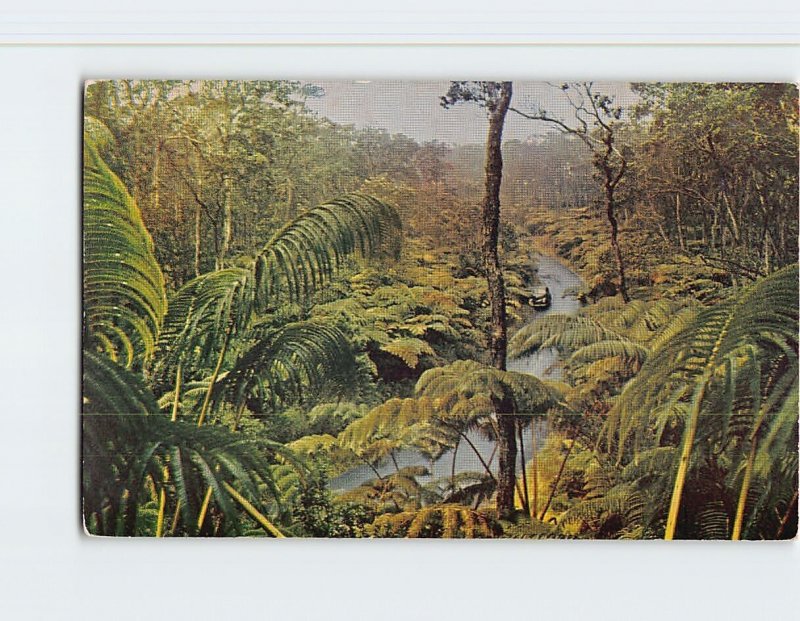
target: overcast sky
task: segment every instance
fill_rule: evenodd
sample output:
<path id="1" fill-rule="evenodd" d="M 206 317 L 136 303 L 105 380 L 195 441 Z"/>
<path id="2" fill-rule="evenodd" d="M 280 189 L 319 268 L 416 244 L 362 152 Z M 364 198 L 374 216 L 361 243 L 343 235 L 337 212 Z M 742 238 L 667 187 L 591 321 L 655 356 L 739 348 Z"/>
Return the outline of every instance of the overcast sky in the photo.
<path id="1" fill-rule="evenodd" d="M 479 143 L 485 141 L 488 124 L 485 111 L 472 104 L 462 104 L 446 110 L 439 105 L 440 97 L 447 92 L 449 81 L 315 81 L 310 83 L 323 87 L 325 94 L 322 98 L 310 98 L 307 103 L 311 110 L 339 124 L 352 124 L 359 128 L 368 127 L 384 128 L 391 133 L 403 133 L 419 141 L 438 140 L 452 144 Z M 522 110 L 531 110 L 539 105 L 552 114 L 556 114 L 567 120 L 572 118 L 564 95 L 558 88 L 542 82 L 514 81 L 512 105 Z M 504 139 L 523 139 L 549 130 L 544 123 L 531 121 L 510 112 L 505 125 Z M 611 83 L 595 82 L 595 91 L 612 95 L 620 105 L 630 104 L 636 99 L 626 83 Z"/>

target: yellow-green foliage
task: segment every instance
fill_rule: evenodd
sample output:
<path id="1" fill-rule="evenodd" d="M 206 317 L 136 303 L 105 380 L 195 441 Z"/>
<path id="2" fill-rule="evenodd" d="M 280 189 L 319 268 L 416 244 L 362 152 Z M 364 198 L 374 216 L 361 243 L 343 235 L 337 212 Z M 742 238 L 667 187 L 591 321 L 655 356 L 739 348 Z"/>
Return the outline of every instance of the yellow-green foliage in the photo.
<path id="1" fill-rule="evenodd" d="M 541 414 L 558 404 L 558 396 L 551 387 L 532 375 L 510 371 L 502 371 L 471 361 L 464 360 L 430 370 L 423 374 L 417 384 L 416 393 L 422 397 L 433 398 L 441 416 L 447 419 L 464 422 L 495 413 L 496 403 L 510 403 L 513 413 L 524 414 Z"/>
<path id="2" fill-rule="evenodd" d="M 426 452 L 431 455 L 438 455 L 449 447 L 448 439 L 438 432 L 434 425 L 434 411 L 436 406 L 430 398 L 408 399 L 393 398 L 373 409 L 364 417 L 350 424 L 338 437 L 339 445 L 350 450 L 371 463 L 376 463 L 388 457 L 396 450 L 413 447 Z"/>
<path id="3" fill-rule="evenodd" d="M 406 511 L 394 514 L 390 513 L 379 516 L 369 528 L 371 536 L 380 537 L 435 538 L 491 538 L 498 534 L 497 528 L 490 517 L 483 513 L 464 506 L 446 504 L 426 507 L 413 511 Z"/>

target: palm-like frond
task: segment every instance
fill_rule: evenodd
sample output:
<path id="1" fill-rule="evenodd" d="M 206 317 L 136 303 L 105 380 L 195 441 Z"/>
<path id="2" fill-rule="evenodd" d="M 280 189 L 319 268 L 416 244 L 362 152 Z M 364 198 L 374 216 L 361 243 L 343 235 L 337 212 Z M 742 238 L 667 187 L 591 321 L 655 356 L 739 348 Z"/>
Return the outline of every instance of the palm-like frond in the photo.
<path id="1" fill-rule="evenodd" d="M 130 367 L 138 357 L 147 357 L 153 352 L 166 308 L 166 299 L 163 275 L 155 258 L 152 240 L 142 221 L 138 207 L 119 179 L 102 160 L 91 137 L 87 134 L 84 139 L 83 216 L 83 304 L 86 347 L 102 352 Z"/>
<path id="2" fill-rule="evenodd" d="M 252 271 L 241 268 L 230 268 L 204 274 L 187 283 L 171 298 L 159 341 L 159 371 L 170 373 L 181 362 L 185 368 L 210 368 L 218 354 L 227 344 L 232 336 L 244 333 L 253 316 L 254 284 Z"/>
<path id="3" fill-rule="evenodd" d="M 240 518 L 226 484 L 250 498 L 252 504 L 266 508 L 280 501 L 271 478 L 269 454 L 285 449 L 261 440 L 257 441 L 215 426 L 199 428 L 190 423 L 175 422 L 158 415 L 145 416 L 103 415 L 86 414 L 83 421 L 84 447 L 83 486 L 84 494 L 84 515 L 88 529 L 95 534 L 116 535 L 153 534 L 135 531 L 137 513 L 143 505 L 152 500 L 152 494 L 148 490 L 148 480 L 166 488 L 175 508 L 179 501 L 182 532 L 196 535 L 196 519 L 206 489 L 212 489 L 214 502 L 226 519 L 227 528 L 241 532 Z"/>
<path id="4" fill-rule="evenodd" d="M 696 401 L 697 397 L 705 398 L 707 390 L 698 396 L 698 387 L 717 377 L 724 378 L 729 359 L 742 355 L 743 347 L 749 344 L 757 347 L 764 365 L 787 347 L 796 354 L 797 340 L 797 266 L 791 266 L 760 281 L 733 298 L 711 307 L 675 318 L 676 330 L 665 327 L 668 337 L 661 335 L 653 343 L 654 349 L 638 375 L 628 384 L 609 416 L 608 433 L 614 435 L 621 450 L 633 428 L 648 428 L 651 413 L 674 399 Z"/>
<path id="5" fill-rule="evenodd" d="M 492 496 L 496 489 L 496 481 L 486 473 L 476 472 L 460 472 L 451 477 L 444 477 L 430 483 L 426 486 L 427 495 L 440 501 L 449 504 L 453 503 L 478 507 L 482 502 Z"/>
<path id="6" fill-rule="evenodd" d="M 510 371 L 503 371 L 482 365 L 474 361 L 462 360 L 426 371 L 417 382 L 416 395 L 436 400 L 437 416 L 459 420 L 468 425 L 479 418 L 495 413 L 506 414 L 516 413 L 524 415 L 543 414 L 558 404 L 560 396 L 555 389 L 532 375 Z M 513 409 L 509 412 L 496 412 L 497 403 L 508 403 Z"/>
<path id="7" fill-rule="evenodd" d="M 396 472 L 379 478 L 370 480 L 355 488 L 338 495 L 337 500 L 341 502 L 353 502 L 372 507 L 377 513 L 381 513 L 414 510 L 421 506 L 425 490 L 417 479 L 421 477 L 429 475 L 428 469 L 423 466 L 409 466 L 403 468 L 399 468 Z"/>
<path id="8" fill-rule="evenodd" d="M 619 358 L 638 367 L 645 361 L 649 353 L 648 348 L 633 341 L 620 338 L 599 341 L 585 345 L 573 352 L 569 359 L 570 364 L 580 364 L 593 362 L 608 358 Z"/>
<path id="9" fill-rule="evenodd" d="M 637 299 L 625 304 L 617 298 L 605 298 L 597 304 L 585 309 L 578 315 L 549 315 L 520 329 L 511 339 L 509 347 L 511 355 L 515 357 L 531 354 L 541 349 L 555 348 L 562 352 L 572 379 L 580 384 L 582 393 L 590 395 L 593 389 L 600 392 L 610 389 L 617 390 L 637 372 L 647 358 L 655 340 L 676 315 L 684 311 L 686 304 L 669 300 L 642 301 Z"/>
<path id="10" fill-rule="evenodd" d="M 398 537 L 417 538 L 421 537 L 462 538 L 490 538 L 499 534 L 499 528 L 490 516 L 465 506 L 454 504 L 442 504 L 426 507 L 412 511 L 406 511 L 395 514 L 385 514 L 378 517 L 370 528 L 371 535 L 379 537 Z"/>
<path id="11" fill-rule="evenodd" d="M 653 413 L 672 409 L 672 404 L 684 404 L 685 417 L 679 422 L 682 433 L 680 458 L 677 463 L 672 498 L 666 529 L 666 538 L 672 538 L 675 532 L 685 482 L 698 463 L 694 456 L 695 443 L 707 446 L 735 444 L 730 459 L 741 460 L 741 442 L 749 441 L 751 447 L 745 470 L 733 536 L 737 539 L 741 532 L 741 522 L 758 454 L 772 469 L 777 455 L 796 451 L 797 407 L 784 408 L 787 402 L 792 403 L 797 385 L 798 268 L 795 264 L 757 282 L 737 295 L 714 306 L 675 317 L 676 328 L 665 327 L 670 338 L 654 338 L 653 351 L 640 372 L 627 386 L 611 411 L 607 421 L 608 442 L 616 441 L 621 458 L 633 435 L 640 444 L 643 434 L 653 430 Z M 769 439 L 782 437 L 781 446 L 777 446 Z M 749 439 L 742 431 L 750 425 Z M 659 441 L 658 434 L 650 440 Z"/>
<path id="12" fill-rule="evenodd" d="M 625 529 L 634 528 L 640 524 L 645 507 L 644 497 L 634 486 L 621 484 L 613 487 L 603 494 L 596 497 L 585 499 L 567 510 L 559 519 L 559 527 L 568 529 L 572 525 L 579 525 L 591 528 L 599 538 L 620 537 Z"/>
<path id="13" fill-rule="evenodd" d="M 368 405 L 343 401 L 332 403 L 320 403 L 310 410 L 307 416 L 310 433 L 321 433 L 338 434 L 352 422 L 361 418 L 367 414 L 369 410 Z"/>
<path id="14" fill-rule="evenodd" d="M 292 453 L 302 458 L 310 458 L 316 462 L 318 461 L 323 464 L 329 477 L 335 477 L 358 465 L 359 461 L 350 450 L 343 448 L 336 437 L 328 434 L 317 434 L 304 436 L 285 445 Z"/>
<path id="15" fill-rule="evenodd" d="M 422 355 L 434 355 L 436 351 L 425 341 L 418 338 L 404 338 L 393 341 L 382 346 L 381 350 L 385 351 L 401 359 L 408 367 L 413 369 L 417 367 Z"/>
<path id="16" fill-rule="evenodd" d="M 435 407 L 431 399 L 430 398 L 406 399 L 394 398 L 374 408 L 362 418 L 351 423 L 338 437 L 340 445 L 371 463 L 377 463 L 390 456 L 394 451 L 405 448 L 414 448 L 438 455 L 449 447 L 449 443 L 438 435 L 432 423 Z"/>
<path id="17" fill-rule="evenodd" d="M 217 398 L 226 397 L 235 404 L 240 404 L 254 390 L 262 400 L 270 403 L 296 401 L 306 395 L 317 394 L 325 387 L 333 389 L 339 394 L 346 389 L 355 372 L 356 362 L 350 345 L 342 331 L 335 327 L 318 321 L 302 321 L 288 324 L 276 329 L 270 327 L 262 330 L 256 326 L 248 335 L 256 341 L 236 360 L 232 369 L 218 381 Z"/>
<path id="18" fill-rule="evenodd" d="M 140 376 L 122 367 L 106 356 L 89 351 L 83 351 L 83 398 L 82 411 L 86 414 L 146 414 L 158 411 L 158 406 L 154 397 Z"/>
<path id="19" fill-rule="evenodd" d="M 83 455 L 83 507 L 87 527 L 93 534 L 116 535 L 153 534 L 137 530 L 137 516 L 145 505 L 151 501 L 155 483 L 168 490 L 174 506 L 179 503 L 183 533 L 195 534 L 197 512 L 205 490 L 211 488 L 215 502 L 230 528 L 238 532 L 240 528 L 239 515 L 233 506 L 232 495 L 237 494 L 254 506 L 280 508 L 280 500 L 271 477 L 271 458 L 279 455 L 297 465 L 297 460 L 280 444 L 233 433 L 222 427 L 199 428 L 188 422 L 174 422 L 159 414 L 155 398 L 138 377 L 103 355 L 84 352 Z"/>
<path id="20" fill-rule="evenodd" d="M 614 330 L 607 327 L 592 318 L 580 315 L 576 316 L 554 314 L 531 323 L 518 330 L 509 341 L 509 357 L 514 358 L 533 353 L 541 349 L 556 347 L 563 351 L 576 349 L 599 341 L 618 340 L 622 337 Z"/>
<path id="21" fill-rule="evenodd" d="M 295 301 L 326 284 L 348 256 L 359 254 L 366 257 L 398 254 L 401 236 L 399 217 L 394 209 L 379 200 L 360 194 L 351 194 L 309 210 L 279 231 L 269 240 L 247 267 L 229 269 L 203 275 L 183 286 L 171 301 L 159 345 L 165 356 L 165 366 L 170 367 L 185 359 L 208 367 L 233 335 L 242 334 L 257 316 L 265 312 L 283 296 Z"/>

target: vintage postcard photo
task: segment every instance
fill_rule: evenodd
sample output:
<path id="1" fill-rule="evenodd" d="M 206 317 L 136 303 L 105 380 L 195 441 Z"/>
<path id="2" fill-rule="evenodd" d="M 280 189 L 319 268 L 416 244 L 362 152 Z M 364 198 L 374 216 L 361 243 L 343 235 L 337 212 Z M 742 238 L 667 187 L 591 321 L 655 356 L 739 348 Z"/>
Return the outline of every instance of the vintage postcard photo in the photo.
<path id="1" fill-rule="evenodd" d="M 798 518 L 798 88 L 786 83 L 641 83 L 493 81 L 233 81 L 93 80 L 85 84 L 83 135 L 82 511 L 85 530 L 97 536 L 780 540 L 796 537 Z"/>

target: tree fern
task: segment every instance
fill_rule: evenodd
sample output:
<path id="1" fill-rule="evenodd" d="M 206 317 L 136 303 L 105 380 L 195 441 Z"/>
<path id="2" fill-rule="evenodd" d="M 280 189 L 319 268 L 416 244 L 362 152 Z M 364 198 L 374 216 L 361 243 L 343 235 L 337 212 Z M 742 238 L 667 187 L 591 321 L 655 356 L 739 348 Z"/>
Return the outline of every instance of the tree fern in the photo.
<path id="1" fill-rule="evenodd" d="M 435 406 L 430 398 L 412 399 L 394 398 L 374 408 L 362 418 L 351 423 L 338 437 L 341 446 L 352 451 L 361 458 L 372 464 L 376 464 L 392 456 L 395 451 L 406 448 L 411 448 L 426 452 L 431 457 L 439 455 L 450 446 L 448 438 L 437 432 L 433 424 Z"/>
<path id="2" fill-rule="evenodd" d="M 558 404 L 559 396 L 551 387 L 532 375 L 510 371 L 503 371 L 482 365 L 476 362 L 464 360 L 426 371 L 417 383 L 416 392 L 419 396 L 436 399 L 439 416 L 474 420 L 476 416 L 483 416 L 496 413 L 491 403 L 505 401 L 512 403 L 513 412 L 521 415 L 543 414 Z"/>
<path id="3" fill-rule="evenodd" d="M 599 538 L 617 538 L 623 530 L 640 524 L 645 506 L 643 495 L 632 485 L 616 485 L 598 496 L 584 499 L 566 511 L 559 519 L 559 528 L 568 529 L 572 525 L 579 525 L 589 528 Z"/>
<path id="4" fill-rule="evenodd" d="M 225 519 L 226 530 L 240 533 L 242 526 L 229 486 L 255 506 L 263 506 L 262 513 L 269 513 L 268 507 L 280 508 L 281 498 L 272 480 L 268 454 L 285 450 L 281 446 L 236 435 L 221 427 L 198 428 L 190 423 L 172 422 L 159 416 L 109 416 L 87 415 L 84 420 L 84 516 L 91 531 L 97 534 L 135 535 L 140 533 L 133 530 L 136 514 L 150 498 L 146 490 L 147 479 L 167 487 L 173 509 L 180 512 L 181 532 L 189 535 L 196 534 L 196 517 L 205 489 L 212 488 L 214 500 Z"/>
<path id="5" fill-rule="evenodd" d="M 608 417 L 609 440 L 615 439 L 621 453 L 624 449 L 633 429 L 646 429 L 652 425 L 652 413 L 670 401 L 688 403 L 688 412 L 683 428 L 683 437 L 666 530 L 667 539 L 674 536 L 686 477 L 691 469 L 693 449 L 697 438 L 703 435 L 708 427 L 721 419 L 709 414 L 722 414 L 728 418 L 734 400 L 728 397 L 732 369 L 741 368 L 743 354 L 748 353 L 757 362 L 756 375 L 761 376 L 767 373 L 776 357 L 797 358 L 797 266 L 790 266 L 756 283 L 736 296 L 709 308 L 676 318 L 677 329 L 666 328 L 669 338 L 660 337 L 654 340 L 654 349 L 641 371 L 627 386 Z M 788 428 L 796 424 L 796 409 L 791 415 L 766 417 L 760 437 L 789 423 Z M 773 446 L 769 454 L 762 453 L 768 464 L 773 461 L 777 452 Z M 788 385 L 797 385 L 797 373 L 789 373 Z M 741 381 L 751 381 L 752 374 L 737 374 Z M 785 450 L 797 450 L 786 445 Z M 777 409 L 784 403 L 775 403 Z M 787 369 L 797 368 L 790 364 Z"/>
<path id="6" fill-rule="evenodd" d="M 588 384 L 602 384 L 604 380 L 610 379 L 609 365 L 613 366 L 618 376 L 617 381 L 620 386 L 637 372 L 647 358 L 652 347 L 651 343 L 664 328 L 665 324 L 684 308 L 685 304 L 666 300 L 648 302 L 637 300 L 624 304 L 616 298 L 604 298 L 601 302 L 584 310 L 578 316 L 564 315 L 550 315 L 520 329 L 512 338 L 510 344 L 511 355 L 517 357 L 530 354 L 541 349 L 556 348 L 565 355 L 566 367 L 575 374 L 575 379 Z"/>

